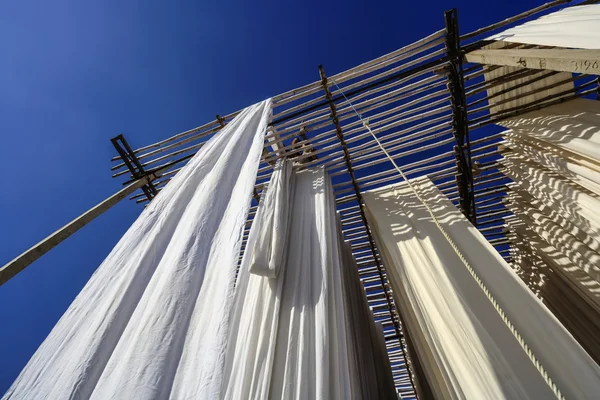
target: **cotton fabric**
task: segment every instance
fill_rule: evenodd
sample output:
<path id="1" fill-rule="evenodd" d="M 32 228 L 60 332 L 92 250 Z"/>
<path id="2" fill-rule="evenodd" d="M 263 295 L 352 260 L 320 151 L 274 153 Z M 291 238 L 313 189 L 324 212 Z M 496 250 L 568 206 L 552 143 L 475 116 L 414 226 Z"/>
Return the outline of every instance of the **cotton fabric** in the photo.
<path id="1" fill-rule="evenodd" d="M 502 171 L 513 180 L 505 199 L 506 206 L 515 215 L 509 222 L 511 246 L 510 250 L 514 268 L 558 317 L 596 361 L 600 361 L 600 341 L 596 333 L 600 327 L 600 220 L 598 214 L 600 206 L 600 105 L 597 101 L 580 99 L 504 121 L 502 125 L 511 129 L 504 133 Z"/>
<path id="2" fill-rule="evenodd" d="M 554 398 L 553 394 L 490 302 L 434 223 L 423 205 L 404 182 L 363 194 L 368 213 L 368 218 L 385 265 L 395 298 L 430 386 L 436 397 L 455 399 L 529 399 Z M 420 194 L 432 208 L 437 218 L 471 265 L 566 398 L 595 398 L 600 390 L 600 368 L 545 306 L 534 295 L 478 231 L 427 178 L 412 180 Z"/>
<path id="3" fill-rule="evenodd" d="M 390 367 L 382 363 L 375 364 L 373 357 L 382 358 L 372 316 L 366 305 L 365 295 L 357 276 L 356 265 L 350 261 L 351 254 L 345 251 L 338 229 L 333 190 L 329 177 L 322 167 L 299 172 L 295 176 L 286 262 L 282 263 L 276 279 L 250 273 L 249 268 L 262 228 L 253 224 L 240 270 L 235 296 L 235 310 L 232 314 L 221 399 L 329 399 L 396 398 Z M 261 203 L 257 212 L 258 216 L 265 204 Z"/>
<path id="4" fill-rule="evenodd" d="M 506 30 L 487 39 L 490 40 L 499 40 L 510 42 L 583 49 L 600 49 L 600 4 L 595 4 L 568 7 Z"/>
<path id="5" fill-rule="evenodd" d="M 187 165 L 148 206 L 100 266 L 20 374 L 3 399 L 119 399 L 216 398 L 220 385 L 228 317 L 232 302 L 232 293 L 243 227 L 245 223 L 272 103 L 268 100 L 247 108 L 205 144 Z"/>
<path id="6" fill-rule="evenodd" d="M 293 161 L 285 159 L 279 159 L 276 164 L 268 188 L 264 193 L 259 209 L 253 223 L 258 231 L 258 237 L 254 247 L 250 269 L 251 273 L 276 279 L 281 265 L 284 261 L 285 254 L 287 247 L 288 229 L 290 214 L 290 206 L 293 195 L 292 191 L 293 187 L 292 176 Z"/>

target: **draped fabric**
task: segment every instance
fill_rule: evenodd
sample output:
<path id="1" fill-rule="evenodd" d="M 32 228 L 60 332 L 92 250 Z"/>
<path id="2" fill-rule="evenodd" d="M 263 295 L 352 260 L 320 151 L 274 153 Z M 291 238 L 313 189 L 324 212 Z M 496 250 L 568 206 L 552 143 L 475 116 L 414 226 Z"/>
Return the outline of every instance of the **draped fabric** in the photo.
<path id="1" fill-rule="evenodd" d="M 516 217 L 510 221 L 511 256 L 516 269 L 595 359 L 600 361 L 600 340 L 595 333 L 600 329 L 600 213 L 600 104 L 596 101 L 579 99 L 506 121 L 501 125 L 512 129 L 504 133 L 502 171 L 514 181 L 506 197 L 506 204 Z"/>
<path id="2" fill-rule="evenodd" d="M 553 393 L 480 287 L 432 220 L 429 214 L 407 185 L 403 183 L 368 192 L 363 195 L 370 225 L 385 265 L 393 293 L 428 383 L 436 397 L 458 399 L 529 399 L 554 398 Z M 596 398 L 600 388 L 600 368 L 545 306 L 527 287 L 496 251 L 445 196 L 425 177 L 412 180 L 420 194 L 431 207 L 441 224 L 459 248 L 483 283 L 566 398 Z"/>
<path id="3" fill-rule="evenodd" d="M 215 398 L 220 387 L 228 319 L 243 227 L 246 220 L 271 107 L 269 100 L 247 108 L 205 144 L 187 165 L 147 207 L 97 270 L 45 340 L 5 395 L 3 399 L 124 399 Z"/>
<path id="4" fill-rule="evenodd" d="M 487 39 L 500 40 L 509 42 L 583 49 L 600 49 L 600 12 L 600 5 L 596 4 L 569 7 L 508 29 Z"/>
<path id="5" fill-rule="evenodd" d="M 258 235 L 252 254 L 252 259 L 249 269 L 251 273 L 272 278 L 277 278 L 280 267 L 284 260 L 287 245 L 288 229 L 293 192 L 292 175 L 293 162 L 286 159 L 279 159 L 276 164 L 270 180 L 269 187 L 264 196 L 260 209 L 253 223 Z"/>
<path id="6" fill-rule="evenodd" d="M 348 309 L 347 314 L 349 327 L 347 332 L 350 336 L 349 341 L 353 347 L 349 350 L 353 357 L 351 361 L 352 371 L 354 371 L 352 398 L 361 399 L 380 399 L 395 398 L 395 388 L 382 325 L 375 322 L 373 315 L 369 307 L 364 289 L 359 277 L 358 268 L 349 242 L 341 243 L 343 255 L 343 267 L 346 272 L 342 274 L 345 298 Z M 338 229 L 339 238 L 342 239 L 341 229 Z"/>
<path id="7" fill-rule="evenodd" d="M 249 266 L 261 235 L 261 224 L 252 226 L 236 285 L 235 308 L 230 325 L 222 395 L 226 399 L 327 399 L 396 398 L 389 366 L 381 362 L 386 357 L 376 330 L 352 256 L 342 241 L 337 225 L 334 196 L 331 183 L 323 168 L 316 168 L 297 173 L 292 181 L 294 194 L 290 210 L 290 222 L 287 253 L 276 279 L 250 273 Z M 261 202 L 256 218 L 260 222 L 266 203 Z M 268 190 L 276 189 L 272 179 Z"/>

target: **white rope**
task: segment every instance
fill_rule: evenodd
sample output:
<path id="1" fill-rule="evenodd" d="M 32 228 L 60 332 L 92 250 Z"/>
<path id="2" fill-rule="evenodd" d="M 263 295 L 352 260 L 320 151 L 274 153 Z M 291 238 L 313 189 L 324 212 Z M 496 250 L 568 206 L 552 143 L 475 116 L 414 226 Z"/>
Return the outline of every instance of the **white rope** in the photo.
<path id="1" fill-rule="evenodd" d="M 417 190 L 398 166 L 368 125 L 368 120 L 363 119 L 361 114 L 359 114 L 352 104 L 334 80 L 330 78 L 331 80 L 361 121 L 364 127 L 368 130 L 379 146 L 420 202 L 424 205 L 437 227 L 443 235 L 459 258 L 465 266 L 470 274 L 479 286 L 498 313 L 503 321 L 530 359 L 533 364 L 539 372 L 544 380 L 555 395 L 557 399 L 564 400 L 564 397 L 547 372 L 535 356 L 532 351 L 510 321 L 500 306 L 484 283 L 478 276 L 465 257 L 440 223 L 427 203 L 419 194 Z"/>

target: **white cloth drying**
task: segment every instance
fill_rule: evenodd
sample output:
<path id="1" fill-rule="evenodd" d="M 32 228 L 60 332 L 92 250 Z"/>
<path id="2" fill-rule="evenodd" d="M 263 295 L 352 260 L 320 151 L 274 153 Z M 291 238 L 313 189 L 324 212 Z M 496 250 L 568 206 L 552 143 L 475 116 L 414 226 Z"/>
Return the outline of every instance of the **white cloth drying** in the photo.
<path id="1" fill-rule="evenodd" d="M 275 166 L 268 187 L 252 224 L 257 224 L 258 238 L 251 253 L 253 258 L 249 268 L 251 273 L 272 278 L 276 278 L 279 272 L 280 266 L 284 260 L 287 242 L 290 213 L 290 205 L 293 195 L 292 191 L 293 187 L 292 175 L 293 162 L 286 159 L 280 159 Z"/>
<path id="2" fill-rule="evenodd" d="M 483 292 L 432 220 L 429 214 L 407 185 L 403 183 L 368 192 L 363 195 L 368 213 L 369 222 L 388 273 L 394 296 L 432 390 L 440 398 L 466 399 L 549 399 L 555 396 Z M 431 207 L 442 225 L 461 251 L 565 397 L 576 399 L 594 399 L 600 391 L 600 368 L 545 306 L 533 294 L 481 234 L 426 177 L 412 180 L 420 194 Z"/>
<path id="3" fill-rule="evenodd" d="M 270 100 L 248 107 L 205 144 L 187 165 L 146 208 L 98 269 L 53 329 L 2 399 L 116 399 L 215 398 L 220 387 L 228 317 L 232 302 L 232 294 L 243 229 L 247 215 L 271 108 Z"/>
<path id="4" fill-rule="evenodd" d="M 570 48 L 591 49 L 600 49 L 600 4 L 595 4 L 568 7 L 506 30 L 487 39 L 490 40 L 500 40 L 510 42 Z"/>
<path id="5" fill-rule="evenodd" d="M 362 342 L 357 342 L 353 333 L 360 328 L 351 322 L 352 312 L 360 303 L 360 295 L 344 283 L 356 280 L 356 276 L 347 276 L 353 267 L 344 263 L 344 255 L 337 229 L 334 196 L 331 183 L 323 168 L 304 170 L 296 175 L 287 256 L 275 280 L 249 272 L 249 265 L 261 227 L 252 226 L 236 286 L 235 309 L 231 321 L 221 399 L 360 399 L 362 387 L 366 383 L 374 394 L 378 389 L 374 371 L 354 361 L 358 352 L 363 352 L 363 360 L 373 357 L 370 337 L 361 336 Z M 372 317 L 368 309 L 363 309 L 361 322 L 363 331 L 372 324 Z M 393 382 L 387 383 L 392 393 L 371 398 L 396 398 L 393 389 Z M 356 307 L 349 305 L 351 292 L 355 298 Z"/>
<path id="6" fill-rule="evenodd" d="M 560 318 L 565 325 L 596 360 L 600 360 L 600 341 L 596 335 L 600 321 L 600 219 L 598 215 L 600 208 L 600 103 L 594 100 L 579 99 L 503 121 L 501 125 L 512 128 L 504 133 L 502 171 L 513 180 L 505 199 L 506 206 L 515 215 L 509 222 L 513 266 Z"/>

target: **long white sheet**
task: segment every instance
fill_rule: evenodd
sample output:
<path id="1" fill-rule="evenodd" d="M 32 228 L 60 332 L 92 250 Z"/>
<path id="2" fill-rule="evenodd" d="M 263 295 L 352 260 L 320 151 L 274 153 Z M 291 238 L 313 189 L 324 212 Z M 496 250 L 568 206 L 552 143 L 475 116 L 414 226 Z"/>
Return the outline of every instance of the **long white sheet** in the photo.
<path id="1" fill-rule="evenodd" d="M 364 296 L 364 290 L 356 294 L 356 286 L 344 285 L 351 282 L 360 285 L 349 264 L 344 262 L 344 255 L 337 229 L 334 197 L 330 180 L 322 168 L 302 171 L 296 175 L 286 262 L 282 263 L 277 278 L 273 279 L 249 273 L 249 265 L 260 231 L 253 223 L 236 286 L 235 312 L 232 316 L 221 399 L 322 399 L 395 398 L 393 383 L 381 376 L 382 382 L 387 382 L 387 392 L 378 386 L 374 369 L 357 363 L 357 353 L 363 350 L 362 361 L 373 357 L 370 337 L 361 336 L 362 342 L 357 342 L 355 335 L 359 329 L 366 330 L 372 323 L 372 317 L 359 296 Z M 362 328 L 357 327 L 351 320 L 353 310 L 362 310 Z M 363 389 L 375 394 L 379 389 L 383 396 L 365 397 L 361 395 Z M 350 305 L 350 292 L 354 298 Z"/>
<path id="2" fill-rule="evenodd" d="M 514 27 L 488 38 L 490 40 L 500 40 L 510 42 L 583 49 L 600 49 L 600 4 L 595 4 L 569 7 Z"/>
<path id="3" fill-rule="evenodd" d="M 344 292 L 348 311 L 347 315 L 349 327 L 349 337 L 351 360 L 351 369 L 354 373 L 352 393 L 356 398 L 365 399 L 383 399 L 394 398 L 395 389 L 390 362 L 388 355 L 382 326 L 376 322 L 369 307 L 365 291 L 359 277 L 357 264 L 352 254 L 350 243 L 344 241 L 341 245 L 343 256 L 343 267 L 345 271 L 342 275 Z M 343 237 L 341 233 L 341 224 L 339 224 L 339 238 Z"/>
<path id="4" fill-rule="evenodd" d="M 220 385 L 228 312 L 231 306 L 231 295 L 243 230 L 272 103 L 268 100 L 247 108 L 209 141 L 143 212 L 101 265 L 37 351 L 3 398 L 8 399 L 146 399 L 183 398 L 213 398 Z"/>
<path id="5" fill-rule="evenodd" d="M 290 216 L 291 202 L 293 197 L 292 188 L 293 190 L 292 174 L 293 162 L 286 159 L 279 159 L 272 174 L 268 189 L 261 200 L 261 204 L 253 223 L 258 225 L 254 228 L 258 230 L 258 237 L 252 252 L 252 260 L 249 268 L 251 273 L 276 279 L 281 265 L 284 261 L 285 253 L 287 248 L 288 228 Z"/>
<path id="6" fill-rule="evenodd" d="M 431 219 L 424 207 L 404 183 L 364 193 L 369 219 L 397 301 L 432 389 L 441 397 L 473 399 L 527 399 L 554 398 L 553 394 L 482 291 Z M 600 369 L 568 332 L 539 300 L 531 292 L 485 239 L 427 178 L 414 179 L 421 195 L 432 207 L 435 214 L 531 349 L 566 398 L 595 398 L 600 390 Z"/>

